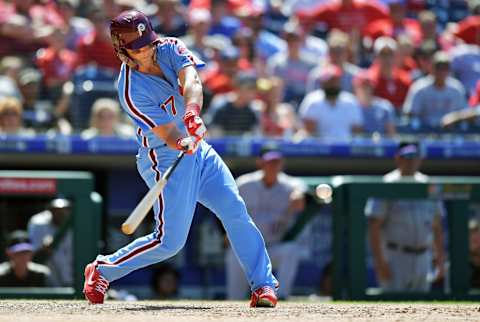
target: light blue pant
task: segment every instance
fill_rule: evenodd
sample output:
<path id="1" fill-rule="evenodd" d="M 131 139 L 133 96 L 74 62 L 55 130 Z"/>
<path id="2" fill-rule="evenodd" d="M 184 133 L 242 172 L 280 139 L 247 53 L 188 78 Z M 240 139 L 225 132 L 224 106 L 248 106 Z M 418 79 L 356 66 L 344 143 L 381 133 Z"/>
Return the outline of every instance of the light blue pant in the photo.
<path id="1" fill-rule="evenodd" d="M 252 290 L 262 286 L 276 286 L 278 282 L 272 273 L 271 263 L 261 234 L 248 214 L 244 202 L 240 196 L 235 182 L 228 168 L 212 147 L 203 141 L 195 155 L 186 155 L 181 161 L 166 185 L 162 194 L 154 206 L 156 225 L 153 233 L 139 238 L 110 255 L 97 257 L 99 272 L 110 282 L 118 279 L 137 269 L 162 261 L 176 254 L 185 244 L 192 220 L 197 201 L 215 213 L 222 223 L 235 253 L 241 264 Z M 152 150 L 142 149 L 137 156 L 137 165 L 139 172 L 149 187 L 153 186 L 160 176 L 175 160 L 177 153 L 165 147 L 161 147 Z"/>

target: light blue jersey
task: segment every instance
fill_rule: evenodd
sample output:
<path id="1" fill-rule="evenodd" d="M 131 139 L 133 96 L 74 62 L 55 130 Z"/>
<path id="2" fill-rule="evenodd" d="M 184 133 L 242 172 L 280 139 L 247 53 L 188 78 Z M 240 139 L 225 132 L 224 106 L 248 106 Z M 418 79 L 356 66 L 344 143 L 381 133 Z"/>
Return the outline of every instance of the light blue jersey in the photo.
<path id="1" fill-rule="evenodd" d="M 179 129 L 185 129 L 182 118 L 185 112 L 182 91 L 177 75 L 182 68 L 191 65 L 200 67 L 204 66 L 204 62 L 199 60 L 186 48 L 181 40 L 174 38 L 165 38 L 157 45 L 156 52 L 157 62 L 164 74 L 165 78 L 139 72 L 123 63 L 118 81 L 118 95 L 123 108 L 137 125 L 137 139 L 140 145 L 147 148 L 154 148 L 166 144 L 150 130 L 159 125 L 175 122 Z"/>
<path id="2" fill-rule="evenodd" d="M 210 145 L 202 140 L 195 154 L 185 156 L 176 168 L 154 206 L 156 224 L 153 232 L 132 242 L 111 255 L 97 257 L 98 269 L 101 275 L 111 282 L 122 277 L 135 270 L 164 260 L 176 254 L 185 245 L 197 201 L 212 210 L 222 222 L 229 238 L 233 249 L 243 267 L 252 290 L 265 286 L 275 287 L 278 283 L 272 274 L 270 261 L 263 238 L 248 214 L 235 182 L 229 170 L 220 157 Z M 123 64 L 120 72 L 118 89 L 121 105 L 138 127 L 137 137 L 140 148 L 137 157 L 137 167 L 140 174 L 150 188 L 160 179 L 161 175 L 174 162 L 178 151 L 168 147 L 163 140 L 153 134 L 152 129 L 157 126 L 173 122 L 187 134 L 182 118 L 185 112 L 184 101 L 178 79 L 178 72 L 187 65 L 202 66 L 203 62 L 199 60 L 177 38 L 163 38 L 156 47 L 156 58 L 165 78 L 139 72 Z"/>

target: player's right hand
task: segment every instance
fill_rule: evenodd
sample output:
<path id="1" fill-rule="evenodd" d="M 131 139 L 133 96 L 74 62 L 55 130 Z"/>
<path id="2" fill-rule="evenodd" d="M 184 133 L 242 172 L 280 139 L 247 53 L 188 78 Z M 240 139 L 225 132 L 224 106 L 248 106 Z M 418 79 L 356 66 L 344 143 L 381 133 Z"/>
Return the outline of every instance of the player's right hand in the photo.
<path id="1" fill-rule="evenodd" d="M 192 136 L 187 136 L 189 137 L 179 138 L 177 142 L 176 146 L 178 150 L 183 151 L 187 154 L 191 154 L 195 153 L 198 148 L 201 138 L 199 138 Z"/>

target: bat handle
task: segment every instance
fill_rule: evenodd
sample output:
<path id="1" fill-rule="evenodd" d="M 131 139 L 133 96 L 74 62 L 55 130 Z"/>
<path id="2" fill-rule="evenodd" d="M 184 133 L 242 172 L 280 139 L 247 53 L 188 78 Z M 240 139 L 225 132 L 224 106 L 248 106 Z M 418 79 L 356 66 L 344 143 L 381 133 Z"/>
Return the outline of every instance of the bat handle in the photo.
<path id="1" fill-rule="evenodd" d="M 167 182 L 167 181 L 183 157 L 185 153 L 181 151 L 174 162 L 166 171 L 162 177 L 151 189 L 144 197 L 129 216 L 126 221 L 122 224 L 121 228 L 122 232 L 128 235 L 132 234 L 137 228 L 150 210 L 154 203 L 158 198 L 160 194 Z"/>

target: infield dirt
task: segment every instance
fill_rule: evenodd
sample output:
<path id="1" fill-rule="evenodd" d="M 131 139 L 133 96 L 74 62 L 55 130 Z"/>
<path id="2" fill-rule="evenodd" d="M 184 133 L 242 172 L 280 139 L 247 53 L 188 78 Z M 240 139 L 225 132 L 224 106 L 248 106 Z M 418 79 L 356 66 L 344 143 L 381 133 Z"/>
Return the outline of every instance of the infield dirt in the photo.
<path id="1" fill-rule="evenodd" d="M 0 322 L 95 322 L 99 321 L 112 322 L 148 322 L 153 321 L 157 322 L 172 321 L 176 322 L 249 321 L 275 322 L 280 321 L 290 322 L 343 321 L 480 321 L 480 303 L 450 303 L 446 304 L 440 303 L 343 303 L 321 302 L 282 302 L 274 309 L 255 309 L 249 308 L 246 302 L 210 301 L 150 301 L 128 302 L 111 302 L 101 305 L 89 305 L 85 301 L 33 300 L 0 300 Z"/>

